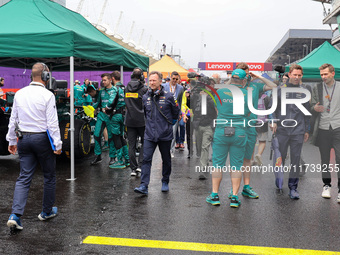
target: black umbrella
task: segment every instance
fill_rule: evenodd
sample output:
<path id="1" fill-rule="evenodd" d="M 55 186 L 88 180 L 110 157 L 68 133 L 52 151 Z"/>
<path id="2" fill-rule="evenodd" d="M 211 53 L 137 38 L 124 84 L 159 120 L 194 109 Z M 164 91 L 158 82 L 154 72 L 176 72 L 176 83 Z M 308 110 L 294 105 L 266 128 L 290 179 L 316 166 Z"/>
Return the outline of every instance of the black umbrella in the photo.
<path id="1" fill-rule="evenodd" d="M 277 137 L 273 133 L 271 145 L 271 150 L 270 159 L 274 158 L 273 159 L 273 165 L 275 177 L 275 183 L 278 189 L 282 190 L 284 174 L 283 170 L 281 152 L 280 154 L 279 147 L 279 143 Z M 274 153 L 274 157 L 272 157 L 273 155 Z"/>

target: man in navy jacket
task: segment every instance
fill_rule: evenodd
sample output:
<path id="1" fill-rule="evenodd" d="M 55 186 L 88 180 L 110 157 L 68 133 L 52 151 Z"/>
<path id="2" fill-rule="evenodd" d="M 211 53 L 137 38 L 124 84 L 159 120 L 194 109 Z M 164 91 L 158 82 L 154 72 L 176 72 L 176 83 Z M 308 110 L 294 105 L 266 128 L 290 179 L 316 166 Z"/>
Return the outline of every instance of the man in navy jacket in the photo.
<path id="1" fill-rule="evenodd" d="M 309 137 L 310 120 L 310 116 L 306 115 L 294 104 L 287 104 L 286 111 L 286 115 L 283 115 L 281 105 L 281 88 L 278 88 L 278 104 L 276 110 L 272 115 L 274 120 L 279 120 L 278 122 L 273 124 L 271 128 L 276 135 L 279 142 L 279 148 L 282 158 L 283 165 L 285 164 L 285 160 L 287 155 L 288 147 L 290 147 L 291 163 L 291 167 L 289 177 L 288 186 L 290 190 L 289 195 L 291 199 L 299 199 L 299 194 L 297 190 L 299 180 L 300 166 L 300 159 L 303 142 L 307 141 Z M 292 88 L 301 88 L 300 84 L 303 76 L 303 69 L 300 65 L 292 64 L 288 73 L 289 79 L 286 85 Z M 307 97 L 304 93 L 293 92 L 287 94 L 287 99 L 299 99 Z M 307 102 L 302 104 L 306 109 L 310 109 L 310 104 Z M 308 92 L 307 88 L 305 92 Z"/>
<path id="2" fill-rule="evenodd" d="M 143 96 L 143 100 L 146 128 L 145 126 L 143 160 L 140 186 L 134 189 L 135 193 L 148 194 L 148 186 L 150 181 L 150 177 L 153 154 L 158 144 L 163 163 L 162 168 L 162 192 L 166 192 L 169 191 L 168 183 L 171 172 L 171 161 L 170 148 L 173 135 L 172 123 L 178 119 L 180 110 L 178 105 L 174 98 L 172 93 L 166 92 L 161 85 L 162 81 L 162 73 L 154 71 L 149 74 L 149 82 L 150 88 L 147 93 Z"/>

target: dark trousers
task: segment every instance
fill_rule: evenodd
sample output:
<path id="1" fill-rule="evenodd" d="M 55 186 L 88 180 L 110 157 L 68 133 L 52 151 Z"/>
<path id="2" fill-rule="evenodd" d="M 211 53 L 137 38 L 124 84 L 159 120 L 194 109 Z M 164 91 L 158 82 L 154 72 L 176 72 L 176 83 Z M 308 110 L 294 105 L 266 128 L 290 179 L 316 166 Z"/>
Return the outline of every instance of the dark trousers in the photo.
<path id="1" fill-rule="evenodd" d="M 56 163 L 56 159 L 50 144 L 48 137 L 46 133 L 41 133 L 37 134 L 24 135 L 22 139 L 19 140 L 18 145 L 18 152 L 20 159 L 20 174 L 16 182 L 13 201 L 12 213 L 20 215 L 23 215 L 32 178 L 34 174 L 37 163 L 40 163 L 43 172 L 44 178 L 43 205 L 43 212 L 49 214 L 51 211 L 55 201 L 56 187 L 56 173 L 55 169 Z"/>
<path id="2" fill-rule="evenodd" d="M 129 147 L 128 151 L 130 160 L 130 169 L 135 170 L 139 167 L 141 167 L 143 159 L 143 150 L 144 136 L 145 126 L 143 127 L 127 127 L 127 135 L 128 139 Z M 142 145 L 140 150 L 138 159 L 138 163 L 137 164 L 136 155 L 136 147 L 137 137 L 140 136 L 141 138 Z"/>
<path id="3" fill-rule="evenodd" d="M 162 182 L 169 183 L 169 180 L 171 172 L 171 156 L 170 152 L 171 144 L 172 141 L 163 141 L 153 142 L 148 140 L 144 140 L 144 154 L 143 162 L 141 170 L 142 170 L 141 175 L 141 184 L 146 186 L 147 187 L 149 185 L 151 172 L 152 160 L 154 152 L 157 146 L 158 145 L 161 155 L 162 161 Z"/>
<path id="4" fill-rule="evenodd" d="M 193 153 L 193 139 L 192 141 L 193 133 L 193 129 L 191 129 L 191 121 L 190 117 L 189 117 L 186 123 L 186 133 L 187 145 L 190 157 Z"/>
<path id="5" fill-rule="evenodd" d="M 334 129 L 334 131 L 331 127 L 329 130 L 325 130 L 319 129 L 318 131 L 318 135 L 317 140 L 321 157 L 322 173 L 322 178 L 324 185 L 328 185 L 331 186 L 331 175 L 329 167 L 330 161 L 330 154 L 331 148 L 334 148 L 335 153 L 336 157 L 336 165 L 337 163 L 339 168 L 340 166 L 340 128 Z M 338 172 L 338 187 L 340 190 L 340 176 L 339 171 Z M 339 170 L 339 169 L 340 168 L 336 169 L 334 170 Z M 326 166 L 328 167 L 323 167 Z"/>
<path id="6" fill-rule="evenodd" d="M 300 160 L 303 143 L 304 137 L 304 135 L 283 135 L 277 134 L 277 136 L 279 144 L 279 148 L 282 158 L 283 166 L 285 163 L 285 161 L 287 154 L 288 147 L 290 147 L 291 167 L 289 177 L 288 185 L 289 189 L 297 189 L 298 184 L 299 180 L 300 166 Z"/>

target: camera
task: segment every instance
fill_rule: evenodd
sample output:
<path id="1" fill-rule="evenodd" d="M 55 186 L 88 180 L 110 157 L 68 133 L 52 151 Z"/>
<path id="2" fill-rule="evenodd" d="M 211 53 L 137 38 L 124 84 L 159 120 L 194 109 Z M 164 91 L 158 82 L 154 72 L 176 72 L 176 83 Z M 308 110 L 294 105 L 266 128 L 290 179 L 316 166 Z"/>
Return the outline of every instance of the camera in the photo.
<path id="1" fill-rule="evenodd" d="M 204 88 L 207 86 L 205 85 L 210 85 L 210 82 L 209 77 L 192 72 L 189 72 L 187 76 L 190 78 L 191 91 L 199 89 Z"/>

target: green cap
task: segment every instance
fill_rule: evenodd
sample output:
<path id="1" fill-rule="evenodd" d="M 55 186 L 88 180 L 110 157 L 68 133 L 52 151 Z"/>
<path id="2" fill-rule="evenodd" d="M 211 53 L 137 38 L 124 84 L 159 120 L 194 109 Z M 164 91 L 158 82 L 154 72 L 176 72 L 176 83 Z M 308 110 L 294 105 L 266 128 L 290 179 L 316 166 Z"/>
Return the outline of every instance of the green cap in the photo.
<path id="1" fill-rule="evenodd" d="M 247 75 L 245 71 L 241 69 L 235 69 L 232 73 L 232 78 L 238 78 L 242 80 L 246 78 Z M 233 77 L 236 76 L 238 77 Z"/>

